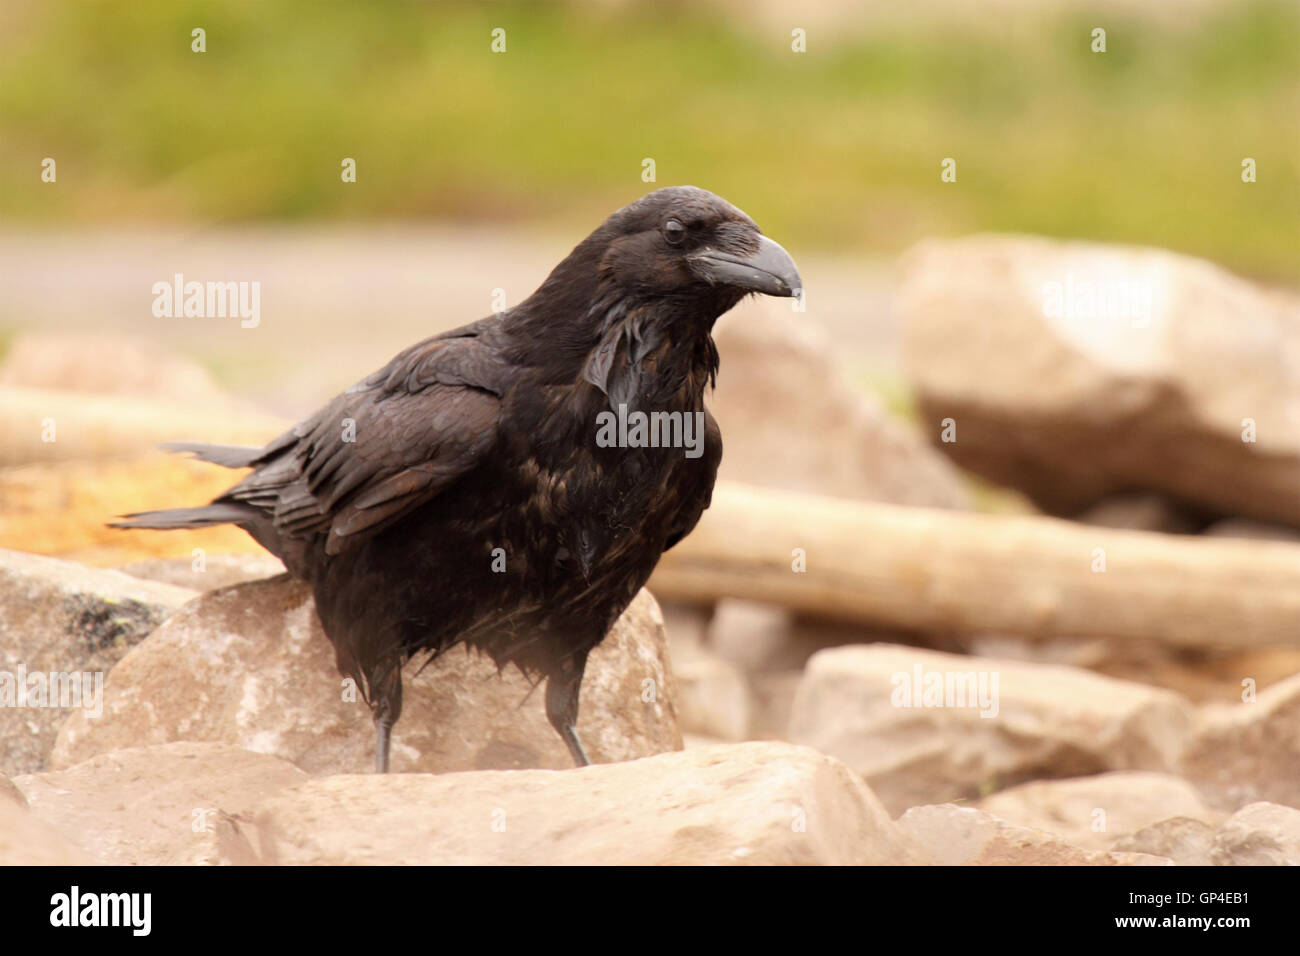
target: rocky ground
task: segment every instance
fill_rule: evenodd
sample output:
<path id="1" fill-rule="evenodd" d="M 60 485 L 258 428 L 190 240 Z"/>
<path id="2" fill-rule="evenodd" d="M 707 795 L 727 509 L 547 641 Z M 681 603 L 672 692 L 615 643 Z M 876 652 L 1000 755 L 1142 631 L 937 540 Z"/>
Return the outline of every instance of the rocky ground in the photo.
<path id="1" fill-rule="evenodd" d="M 596 765 L 575 770 L 526 682 L 459 651 L 407 676 L 406 710 L 394 733 L 393 775 L 373 776 L 369 711 L 338 675 L 307 590 L 236 532 L 120 533 L 103 530 L 105 517 L 139 507 L 189 503 L 220 491 L 230 474 L 146 451 L 162 438 L 266 439 L 285 421 L 239 405 L 192 364 L 128 342 L 30 336 L 14 342 L 0 382 L 0 863 L 735 863 L 1008 865 L 1247 865 L 1300 863 L 1300 620 L 1257 646 L 1240 647 L 1227 620 L 1221 649 L 1019 633 L 903 632 L 722 596 L 706 604 L 660 603 L 643 591 L 590 661 L 578 728 Z M 949 512 L 988 504 L 987 493 L 957 466 L 973 469 L 1076 521 L 1155 533 L 1247 537 L 1274 556 L 1296 554 L 1300 456 L 1294 441 L 1300 386 L 1294 301 L 1176 257 L 1119 256 L 1065 244 L 1000 239 L 922 248 L 903 266 L 898 307 L 921 423 L 900 421 L 859 388 L 825 338 L 756 307 L 718 330 L 728 381 L 715 402 L 727 439 L 725 481 Z M 1136 343 L 1128 329 L 1047 320 L 1031 306 L 1044 275 L 1083 275 L 1095 262 L 1160 276 L 1163 303 Z M 49 699 L 14 707 L 15 675 L 106 674 L 101 695 L 77 707 Z M 960 705 L 925 695 L 928 674 L 972 691 Z M 1253 448 L 1228 440 L 1246 416 L 1260 428 Z M 938 440 L 939 420 L 955 414 L 961 438 L 953 447 Z M 1215 325 L 1253 316 L 1249 338 L 1237 341 Z M 86 377 L 108 348 L 121 375 Z M 58 441 L 39 440 L 44 418 L 58 421 Z M 1210 354 L 1227 355 L 1233 374 L 1216 375 Z M 980 274 L 1019 277 L 981 286 Z"/>

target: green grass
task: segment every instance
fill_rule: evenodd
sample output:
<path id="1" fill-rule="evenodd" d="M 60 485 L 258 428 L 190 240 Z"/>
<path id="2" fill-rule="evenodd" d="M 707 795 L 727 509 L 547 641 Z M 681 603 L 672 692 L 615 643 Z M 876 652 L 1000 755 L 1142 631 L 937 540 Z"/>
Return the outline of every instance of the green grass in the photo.
<path id="1" fill-rule="evenodd" d="M 1242 0 L 1197 25 L 1105 15 L 1109 52 L 1095 55 L 1087 47 L 1096 14 L 1019 15 L 1003 24 L 921 20 L 837 37 L 813 32 L 806 55 L 790 53 L 788 29 L 738 26 L 707 6 L 595 6 L 286 0 L 179 0 L 150 4 L 22 0 L 0 32 L 0 218 L 42 224 L 425 218 L 562 223 L 578 230 L 649 188 L 640 178 L 642 157 L 656 159 L 659 185 L 696 182 L 736 201 L 789 246 L 892 253 L 922 235 L 1011 230 L 1160 245 L 1216 259 L 1246 274 L 1297 282 L 1300 278 L 1300 12 L 1294 3 Z M 345 155 L 358 159 L 359 183 L 341 184 L 338 164 Z M 508 31 L 508 53 L 492 55 L 488 32 L 499 25 Z M 58 160 L 58 185 L 38 182 L 43 156 Z M 957 158 L 958 183 L 940 184 L 939 161 Z M 1259 161 L 1259 183 L 1240 183 L 1243 156 Z M 208 53 L 189 52 L 193 26 L 208 29 Z"/>

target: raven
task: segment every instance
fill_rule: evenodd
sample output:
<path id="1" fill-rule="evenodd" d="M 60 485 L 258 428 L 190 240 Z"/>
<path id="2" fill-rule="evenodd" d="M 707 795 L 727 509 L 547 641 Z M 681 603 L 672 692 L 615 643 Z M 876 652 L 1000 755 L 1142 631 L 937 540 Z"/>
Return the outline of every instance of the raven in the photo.
<path id="1" fill-rule="evenodd" d="M 262 449 L 177 442 L 162 447 L 251 473 L 206 506 L 125 515 L 114 527 L 172 529 L 230 523 L 242 528 L 312 587 L 323 628 L 335 648 L 338 670 L 361 686 L 377 728 L 376 769 L 387 771 L 390 730 L 402 710 L 401 666 L 415 654 L 437 655 L 462 643 L 545 684 L 545 713 L 579 766 L 589 763 L 574 728 L 585 661 L 651 574 L 662 553 L 690 532 L 708 507 L 722 451 L 719 427 L 704 407 L 704 392 L 715 383 L 720 360 L 710 333 L 716 320 L 748 294 L 801 296 L 802 283 L 791 257 L 740 210 L 707 190 L 687 186 L 658 189 L 616 212 L 564 259 L 533 294 L 513 308 L 417 343 Z M 675 414 L 703 424 L 703 447 L 691 451 L 656 441 L 612 440 L 602 425 L 614 413 L 623 421 L 638 413 L 666 423 Z"/>

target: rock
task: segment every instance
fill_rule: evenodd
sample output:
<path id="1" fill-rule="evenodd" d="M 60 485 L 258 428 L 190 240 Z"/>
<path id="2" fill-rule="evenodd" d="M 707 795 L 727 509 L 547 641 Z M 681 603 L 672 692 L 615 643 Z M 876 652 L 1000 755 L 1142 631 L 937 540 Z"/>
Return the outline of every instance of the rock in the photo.
<path id="1" fill-rule="evenodd" d="M 1300 808 L 1300 673 L 1258 691 L 1254 701 L 1225 705 L 1203 705 L 1198 715 L 1197 728 L 1181 762 L 1180 773 L 1197 785 L 1211 805 L 1231 811 L 1260 800 Z"/>
<path id="2" fill-rule="evenodd" d="M 0 774 L 0 801 L 7 800 L 21 806 L 26 806 L 26 800 L 22 793 L 7 776 Z"/>
<path id="3" fill-rule="evenodd" d="M 500 865 L 901 864 L 925 861 L 910 839 L 901 833 L 869 790 L 840 763 L 808 749 L 768 742 L 700 748 L 617 764 L 558 772 L 539 770 L 431 775 L 339 776 L 316 780 L 271 797 L 257 809 L 250 838 L 264 862 L 273 864 Z"/>
<path id="4" fill-rule="evenodd" d="M 683 660 L 675 658 L 673 668 L 678 698 L 678 720 L 683 732 L 708 736 L 727 741 L 740 741 L 748 737 L 751 720 L 751 707 L 749 687 L 745 675 L 732 665 L 711 655 L 702 654 Z"/>
<path id="5" fill-rule="evenodd" d="M 14 337 L 0 366 L 0 385 L 100 394 L 139 396 L 169 403 L 224 407 L 232 404 L 230 398 L 201 366 L 181 356 L 160 351 L 147 341 L 118 334 L 57 334 L 30 332 Z"/>
<path id="6" fill-rule="evenodd" d="M 1226 815 L 1207 806 L 1195 788 L 1185 780 L 1168 774 L 1139 771 L 1115 771 L 1087 777 L 1029 782 L 994 794 L 978 802 L 978 808 L 1015 824 L 1049 832 L 1078 847 L 1093 849 L 1111 849 L 1118 839 L 1171 817 L 1188 818 L 1209 826 L 1221 822 Z"/>
<path id="7" fill-rule="evenodd" d="M 708 629 L 706 644 L 717 655 L 751 675 L 802 669 L 817 651 L 830 647 L 878 642 L 909 643 L 905 633 L 848 621 L 820 619 L 798 614 L 782 607 L 734 598 L 724 598 L 718 602 Z"/>
<path id="8" fill-rule="evenodd" d="M 1082 776 L 1113 769 L 1169 770 L 1177 763 L 1192 720 L 1189 705 L 1175 694 L 1135 683 L 1119 681 L 1073 668 L 969 657 L 889 645 L 822 650 L 811 659 L 795 699 L 788 738 L 836 757 L 858 772 L 895 814 L 918 804 L 972 797 L 1035 778 Z M 950 693 L 944 697 L 949 706 L 934 706 L 925 693 L 936 680 Z"/>
<path id="9" fill-rule="evenodd" d="M 1155 491 L 1218 515 L 1241 515 L 1300 527 L 1300 304 L 1293 293 L 1264 289 L 1199 260 L 1164 251 L 1006 236 L 924 241 L 906 257 L 896 303 L 904 324 L 904 350 L 928 434 L 957 463 L 997 483 L 1021 489 L 1052 513 L 1073 514 L 1113 492 Z M 956 441 L 940 442 L 943 419 L 955 420 Z"/>
<path id="10" fill-rule="evenodd" d="M 1205 528 L 1202 533 L 1209 536 L 1266 541 L 1278 541 L 1294 543 L 1300 542 L 1300 531 L 1281 525 L 1241 518 L 1229 518 L 1214 522 Z"/>
<path id="11" fill-rule="evenodd" d="M 9 800 L 0 799 L 0 866 L 93 866 L 97 861 L 74 845 L 62 835 L 37 819 L 25 806 Z"/>
<path id="12" fill-rule="evenodd" d="M 1215 836 L 1215 828 L 1199 820 L 1182 817 L 1173 817 L 1145 827 L 1134 833 L 1119 837 L 1114 844 L 1115 851 L 1144 853 L 1173 860 L 1178 866 L 1212 866 L 1211 851 Z"/>
<path id="13" fill-rule="evenodd" d="M 183 740 L 219 742 L 280 757 L 313 774 L 369 771 L 374 761 L 374 734 L 369 709 L 357 694 L 347 694 L 306 585 L 284 576 L 210 592 L 188 605 L 118 663 L 106 685 L 104 715 L 96 721 L 77 714 L 63 726 L 50 766 L 61 769 L 113 749 Z M 573 766 L 569 753 L 546 719 L 542 699 L 513 668 L 499 678 L 492 662 L 457 647 L 417 674 L 423 661 L 415 659 L 406 668 L 403 714 L 393 733 L 391 767 L 397 771 L 445 772 L 450 770 Z M 627 760 L 681 747 L 662 622 L 653 598 L 643 591 L 622 616 L 611 634 L 591 655 L 582 689 L 579 732 L 589 755 L 596 762 Z"/>
<path id="14" fill-rule="evenodd" d="M 95 688 L 102 689 L 104 676 L 128 651 L 194 595 L 191 591 L 36 555 L 0 549 L 0 772 L 15 775 L 43 768 L 60 724 L 72 711 L 85 715 L 82 705 L 93 708 L 102 703 Z M 48 705 L 56 696 L 65 706 Z"/>
<path id="15" fill-rule="evenodd" d="M 201 558 L 142 559 L 123 566 L 119 570 L 132 576 L 188 588 L 198 592 L 214 590 L 249 581 L 264 579 L 285 573 L 285 566 L 278 558 L 266 553 L 206 555 Z"/>
<path id="16" fill-rule="evenodd" d="M 287 761 L 221 744 L 181 742 L 109 752 L 65 770 L 24 776 L 15 781 L 25 794 L 34 817 L 62 833 L 102 865 L 230 864 L 256 862 L 240 833 L 240 820 L 252 807 L 281 789 L 307 781 L 307 775 Z"/>
<path id="17" fill-rule="evenodd" d="M 788 733 L 795 698 L 804 673 L 800 670 L 768 671 L 748 675 L 752 701 L 751 714 L 750 737 L 754 739 L 785 739 Z"/>
<path id="18" fill-rule="evenodd" d="M 969 497 L 959 472 L 909 428 L 890 418 L 877 399 L 843 375 L 831 347 L 806 327 L 790 321 L 790 317 L 756 303 L 719 321 L 715 342 L 724 358 L 718 386 L 708 403 L 722 430 L 726 449 L 719 475 L 720 479 L 828 495 L 943 508 L 969 508 Z M 775 309 L 783 311 L 789 307 L 780 302 Z"/>
<path id="19" fill-rule="evenodd" d="M 1146 854 L 1086 850 L 1068 843 L 1053 834 L 1015 825 L 975 808 L 944 804 L 913 807 L 900 817 L 898 823 L 938 865 L 1040 865 L 1058 866 L 1171 865 L 1171 860 Z"/>
<path id="20" fill-rule="evenodd" d="M 1191 534 L 1197 530 L 1197 523 L 1187 512 L 1161 495 L 1146 493 L 1108 495 L 1074 517 L 1082 523 L 1104 527 L 1166 533 Z"/>
<path id="21" fill-rule="evenodd" d="M 1247 805 L 1227 820 L 1216 835 L 1210 855 L 1212 863 L 1222 866 L 1300 865 L 1300 810 L 1265 802 Z"/>

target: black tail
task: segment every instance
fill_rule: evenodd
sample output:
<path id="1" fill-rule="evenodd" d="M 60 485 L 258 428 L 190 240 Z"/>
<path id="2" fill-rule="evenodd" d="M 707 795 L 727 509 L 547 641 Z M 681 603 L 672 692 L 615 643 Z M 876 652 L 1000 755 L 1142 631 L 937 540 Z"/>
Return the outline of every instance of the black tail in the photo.
<path id="1" fill-rule="evenodd" d="M 197 507 L 152 511 L 119 516 L 122 520 L 111 522 L 108 526 L 123 529 L 153 529 L 162 530 L 203 527 L 228 523 L 241 524 L 258 516 L 259 512 L 251 506 L 222 502 Z"/>
<path id="2" fill-rule="evenodd" d="M 267 449 L 241 446 L 220 445 L 197 442 L 170 442 L 159 446 L 162 450 L 178 453 L 189 453 L 196 459 L 230 468 L 238 468 L 250 466 L 266 453 Z"/>

